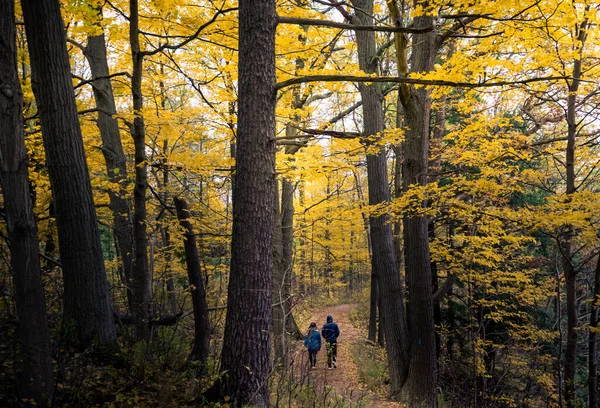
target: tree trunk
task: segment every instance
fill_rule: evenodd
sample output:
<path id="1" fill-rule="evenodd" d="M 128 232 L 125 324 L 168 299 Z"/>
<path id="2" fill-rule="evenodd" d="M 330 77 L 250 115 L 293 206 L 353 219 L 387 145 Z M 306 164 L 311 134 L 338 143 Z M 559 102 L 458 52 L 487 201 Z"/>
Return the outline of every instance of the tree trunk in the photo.
<path id="1" fill-rule="evenodd" d="M 282 246 L 282 235 L 281 214 L 279 208 L 279 196 L 278 181 L 276 180 L 274 184 L 274 201 L 273 214 L 274 218 L 273 247 L 272 290 L 272 301 L 274 305 L 272 311 L 272 320 L 274 340 L 274 365 L 286 365 L 285 356 L 286 358 L 286 337 L 285 316 L 286 312 L 285 307 L 286 302 L 285 285 L 285 271 L 284 258 Z"/>
<path id="2" fill-rule="evenodd" d="M 271 291 L 273 215 L 273 193 L 275 177 L 275 106 L 276 102 L 275 81 L 275 33 L 277 19 L 274 0 L 240 0 L 239 5 L 239 63 L 238 72 L 239 102 L 236 175 L 233 197 L 233 220 L 230 279 L 228 291 L 228 307 L 221 362 L 221 371 L 227 373 L 222 380 L 221 396 L 230 396 L 233 407 L 240 407 L 244 404 L 265 407 L 269 407 L 269 394 L 267 384 L 270 362 L 270 340 L 272 299 Z"/>
<path id="3" fill-rule="evenodd" d="M 104 33 L 96 36 L 88 36 L 84 54 L 89 64 L 93 81 L 92 86 L 96 105 L 99 110 L 97 123 L 102 141 L 102 151 L 107 169 L 107 174 L 111 182 L 120 186 L 119 191 L 109 191 L 110 207 L 113 217 L 113 225 L 117 249 L 122 262 L 123 273 L 127 290 L 128 307 L 133 308 L 133 294 L 131 286 L 134 247 L 131 220 L 131 209 L 126 197 L 128 184 L 127 161 L 123 149 L 117 119 L 112 115 L 116 115 L 116 108 L 112 85 L 109 77 L 109 71 L 105 38 Z M 101 21 L 102 12 L 100 8 L 97 15 Z"/>
<path id="4" fill-rule="evenodd" d="M 377 332 L 377 313 L 379 304 L 378 297 L 379 299 L 378 292 L 377 276 L 374 269 L 372 269 L 371 276 L 370 292 L 369 313 L 368 335 L 368 339 L 373 342 L 377 341 L 376 340 Z"/>
<path id="5" fill-rule="evenodd" d="M 436 366 L 436 349 L 432 294 L 432 276 L 429 247 L 427 216 L 413 216 L 404 219 L 404 229 L 405 261 L 408 295 L 408 323 L 410 334 L 410 358 L 409 379 L 407 385 L 409 404 L 416 407 L 437 407 L 436 387 L 437 383 Z M 404 192 L 408 191 L 412 184 L 425 185 L 428 166 L 429 128 L 431 103 L 430 92 L 425 88 L 401 87 L 401 97 L 407 129 L 403 146 L 403 176 Z M 437 49 L 434 31 L 421 34 L 413 34 L 412 41 L 411 71 L 417 73 L 431 72 Z M 426 15 L 415 17 L 412 25 L 416 28 L 427 28 L 433 26 L 433 17 Z"/>
<path id="6" fill-rule="evenodd" d="M 591 307 L 590 326 L 588 342 L 589 346 L 588 367 L 589 370 L 588 375 L 589 408 L 600 408 L 600 399 L 598 387 L 598 353 L 597 355 L 598 342 L 597 338 L 599 325 L 600 309 L 600 255 L 597 261 L 595 272 L 595 278 L 593 300 Z"/>
<path id="7" fill-rule="evenodd" d="M 291 181 L 286 178 L 282 178 L 282 205 L 281 215 L 282 243 L 284 266 L 284 288 L 285 302 L 286 324 L 286 331 L 298 340 L 302 340 L 302 334 L 299 329 L 293 314 L 293 304 L 292 287 L 294 266 L 293 255 L 293 246 L 294 234 L 293 230 L 294 220 L 294 192 L 295 188 Z M 286 148 L 286 153 L 291 151 Z"/>
<path id="8" fill-rule="evenodd" d="M 32 86 L 39 111 L 48 170 L 55 208 L 64 284 L 64 316 L 67 327 L 73 323 L 73 338 L 87 345 L 91 339 L 104 343 L 114 342 L 116 333 L 111 307 L 98 226 L 73 89 L 63 21 L 60 12 L 60 6 L 57 0 L 40 1 L 23 0 L 22 5 L 32 70 Z"/>
<path id="9" fill-rule="evenodd" d="M 167 278 L 166 286 L 167 292 L 167 302 L 170 313 L 177 314 L 179 307 L 177 301 L 177 295 L 175 285 L 175 280 L 172 275 L 172 271 L 171 264 L 172 260 L 171 237 L 169 225 L 169 221 L 163 221 L 161 229 L 162 240 L 165 259 L 165 266 L 164 271 Z M 168 150 L 168 140 L 163 140 L 163 150 L 162 169 L 163 175 L 162 190 L 162 200 L 165 205 L 169 202 L 169 173 Z M 163 208 L 163 218 L 165 218 L 168 214 L 167 208 Z M 162 108 L 165 109 L 165 97 L 162 100 Z M 164 92 L 164 85 L 161 81 L 161 87 Z M 161 65 L 161 71 L 163 68 Z"/>
<path id="10" fill-rule="evenodd" d="M 134 120 L 132 128 L 132 134 L 135 150 L 135 178 L 134 201 L 134 221 L 135 259 L 133 274 L 134 300 L 134 309 L 136 336 L 138 340 L 149 340 L 149 313 L 151 293 L 151 277 L 149 272 L 147 250 L 148 240 L 146 228 L 147 216 L 146 202 L 147 182 L 147 169 L 144 119 L 142 113 L 143 106 L 142 81 L 144 56 L 140 49 L 139 40 L 139 23 L 138 0 L 130 0 L 130 41 L 133 66 L 131 83 L 133 100 Z"/>
<path id="11" fill-rule="evenodd" d="M 563 268 L 566 285 L 567 329 L 567 338 L 564 375 L 566 404 L 568 408 L 573 408 L 577 405 L 576 396 L 576 381 L 575 376 L 576 370 L 578 326 L 577 289 L 576 285 L 577 270 L 574 266 L 572 243 L 576 233 L 571 225 L 567 225 L 565 233 L 561 243 L 562 251 Z M 570 196 L 576 192 L 575 153 L 576 136 L 578 131 L 576 96 L 579 86 L 581 74 L 581 59 L 575 59 L 573 69 L 572 81 L 568 88 L 569 92 L 567 99 L 567 125 L 566 170 L 566 194 Z M 586 25 L 584 21 L 580 29 L 579 39 L 583 45 L 585 38 Z"/>
<path id="12" fill-rule="evenodd" d="M 407 378 L 408 351 L 406 347 L 407 332 L 400 275 L 395 256 L 392 228 L 387 215 L 370 216 L 370 228 L 372 247 L 372 270 L 377 277 L 379 292 L 383 309 L 383 320 L 390 375 L 392 396 L 397 397 Z M 378 153 L 367 152 L 367 167 L 370 205 L 376 205 L 390 201 L 385 148 L 381 148 Z M 364 136 L 374 136 L 384 130 L 384 117 L 382 105 L 383 96 L 377 84 L 358 84 L 363 104 Z M 360 68 L 367 74 L 377 73 L 376 45 L 374 32 L 355 31 Z M 373 25 L 373 0 L 353 0 L 352 4 L 358 10 L 352 20 L 352 24 Z"/>
<path id="13" fill-rule="evenodd" d="M 208 313 L 208 308 L 204 283 L 202 277 L 200 259 L 196 242 L 196 236 L 189 218 L 190 212 L 187 202 L 180 198 L 174 197 L 173 199 L 180 224 L 184 229 L 184 246 L 186 258 L 186 263 L 192 298 L 194 321 L 194 345 L 191 354 L 190 359 L 199 363 L 201 373 L 206 373 L 207 369 L 206 364 L 210 349 L 210 327 Z"/>
<path id="14" fill-rule="evenodd" d="M 28 174 L 28 162 L 23 132 L 22 111 L 23 98 L 17 71 L 17 57 L 14 12 L 14 0 L 0 0 L 0 52 L 0 130 L 0 179 L 4 200 L 4 206 L 11 257 L 11 262 L 15 291 L 15 298 L 19 323 L 18 333 L 20 346 L 18 376 L 19 390 L 18 394 L 20 398 L 35 401 L 37 406 L 50 406 L 54 385 L 49 333 L 41 274 L 37 231 L 30 194 Z"/>

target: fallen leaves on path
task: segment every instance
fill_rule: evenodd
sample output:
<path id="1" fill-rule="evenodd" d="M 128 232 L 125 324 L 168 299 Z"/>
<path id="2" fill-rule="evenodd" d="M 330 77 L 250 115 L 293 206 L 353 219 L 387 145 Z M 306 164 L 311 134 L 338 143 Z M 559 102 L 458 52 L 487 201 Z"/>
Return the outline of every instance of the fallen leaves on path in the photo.
<path id="1" fill-rule="evenodd" d="M 399 403 L 385 399 L 369 390 L 366 385 L 360 382 L 359 370 L 352 355 L 352 349 L 358 344 L 365 344 L 368 330 L 355 327 L 349 317 L 349 313 L 356 306 L 351 304 L 345 304 L 322 309 L 314 313 L 310 320 L 301 326 L 303 330 L 313 321 L 317 323 L 317 327 L 321 328 L 326 321 L 326 316 L 331 315 L 339 327 L 341 333 L 338 339 L 338 348 L 337 369 L 327 370 L 327 357 L 324 345 L 318 355 L 317 370 L 308 370 L 307 355 L 306 349 L 301 344 L 301 354 L 297 360 L 301 362 L 306 369 L 302 371 L 305 377 L 303 381 L 314 384 L 320 394 L 339 398 L 345 400 L 351 400 L 355 405 L 363 407 L 403 407 Z"/>

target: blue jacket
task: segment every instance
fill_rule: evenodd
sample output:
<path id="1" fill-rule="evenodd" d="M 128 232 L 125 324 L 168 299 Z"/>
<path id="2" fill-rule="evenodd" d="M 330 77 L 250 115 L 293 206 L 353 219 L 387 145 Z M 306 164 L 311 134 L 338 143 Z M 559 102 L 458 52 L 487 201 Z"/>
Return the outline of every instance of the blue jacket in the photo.
<path id="1" fill-rule="evenodd" d="M 321 333 L 326 342 L 333 343 L 337 343 L 337 338 L 340 334 L 339 328 L 337 324 L 333 322 L 332 316 L 327 316 L 327 323 L 323 327 Z"/>
<path id="2" fill-rule="evenodd" d="M 320 335 L 318 330 L 313 330 L 310 340 L 306 334 L 304 337 L 304 346 L 310 351 L 319 351 L 321 347 L 321 335 Z"/>

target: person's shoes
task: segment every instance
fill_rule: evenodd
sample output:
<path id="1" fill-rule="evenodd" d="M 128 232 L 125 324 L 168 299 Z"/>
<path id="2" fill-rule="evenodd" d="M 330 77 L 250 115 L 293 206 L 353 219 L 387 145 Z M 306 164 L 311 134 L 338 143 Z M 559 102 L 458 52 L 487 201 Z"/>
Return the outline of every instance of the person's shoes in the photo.
<path id="1" fill-rule="evenodd" d="M 312 370 L 316 369 L 316 366 L 312 366 L 311 368 Z"/>
<path id="2" fill-rule="evenodd" d="M 336 368 L 337 370 L 337 365 L 335 361 L 333 363 L 333 368 Z"/>
<path id="3" fill-rule="evenodd" d="M 332 370 L 333 369 L 330 365 L 328 368 L 328 370 Z"/>

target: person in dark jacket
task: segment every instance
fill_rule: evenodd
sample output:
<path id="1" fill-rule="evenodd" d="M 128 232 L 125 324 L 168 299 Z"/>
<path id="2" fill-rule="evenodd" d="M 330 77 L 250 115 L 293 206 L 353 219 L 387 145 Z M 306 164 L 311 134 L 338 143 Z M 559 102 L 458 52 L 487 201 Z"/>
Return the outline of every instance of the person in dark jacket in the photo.
<path id="1" fill-rule="evenodd" d="M 326 342 L 327 357 L 328 369 L 337 368 L 337 337 L 341 334 L 338 326 L 333 320 L 332 316 L 327 316 L 327 323 L 323 327 L 321 333 Z"/>
<path id="2" fill-rule="evenodd" d="M 315 369 L 317 361 L 317 354 L 321 347 L 321 335 L 320 335 L 315 322 L 311 322 L 307 333 L 304 337 L 304 346 L 307 347 L 309 354 L 309 361 L 311 369 Z"/>

